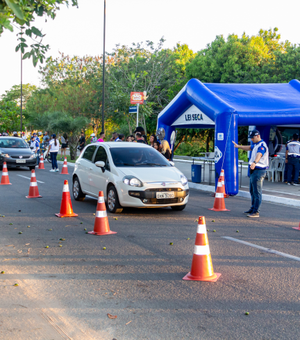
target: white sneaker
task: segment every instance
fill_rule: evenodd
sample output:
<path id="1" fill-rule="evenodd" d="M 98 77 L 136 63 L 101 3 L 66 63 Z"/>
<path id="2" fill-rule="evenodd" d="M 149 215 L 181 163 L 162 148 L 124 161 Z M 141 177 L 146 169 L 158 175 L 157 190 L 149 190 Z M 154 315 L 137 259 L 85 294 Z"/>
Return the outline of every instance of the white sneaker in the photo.
<path id="1" fill-rule="evenodd" d="M 59 172 L 59 169 L 58 168 L 54 171 Z"/>
<path id="2" fill-rule="evenodd" d="M 293 186 L 298 186 L 300 185 L 296 183 L 292 183 Z"/>
<path id="3" fill-rule="evenodd" d="M 53 169 L 51 169 L 50 172 L 55 172 L 55 170 Z"/>

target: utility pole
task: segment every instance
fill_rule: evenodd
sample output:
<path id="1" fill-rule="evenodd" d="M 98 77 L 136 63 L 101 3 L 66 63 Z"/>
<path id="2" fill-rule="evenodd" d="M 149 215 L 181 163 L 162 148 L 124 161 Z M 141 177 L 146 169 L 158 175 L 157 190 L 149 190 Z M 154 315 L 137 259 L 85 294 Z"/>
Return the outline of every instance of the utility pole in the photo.
<path id="1" fill-rule="evenodd" d="M 102 99 L 102 131 L 105 132 L 104 127 L 104 115 L 105 97 L 105 38 L 106 20 L 106 0 L 104 0 L 104 20 L 103 37 L 103 80 Z"/>

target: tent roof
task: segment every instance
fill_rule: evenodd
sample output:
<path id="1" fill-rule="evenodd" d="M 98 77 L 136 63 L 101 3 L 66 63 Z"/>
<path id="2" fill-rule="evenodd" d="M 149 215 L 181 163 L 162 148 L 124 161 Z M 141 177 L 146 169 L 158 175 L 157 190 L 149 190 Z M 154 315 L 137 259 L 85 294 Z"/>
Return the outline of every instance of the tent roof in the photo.
<path id="1" fill-rule="evenodd" d="M 238 114 L 239 118 L 239 125 L 299 124 L 300 122 L 300 82 L 297 80 L 293 80 L 288 83 L 268 84 L 222 84 L 208 83 L 204 84 L 196 79 L 191 79 L 173 100 L 159 115 L 159 119 L 169 125 L 171 124 L 193 104 L 215 122 L 215 115 L 229 112 Z"/>

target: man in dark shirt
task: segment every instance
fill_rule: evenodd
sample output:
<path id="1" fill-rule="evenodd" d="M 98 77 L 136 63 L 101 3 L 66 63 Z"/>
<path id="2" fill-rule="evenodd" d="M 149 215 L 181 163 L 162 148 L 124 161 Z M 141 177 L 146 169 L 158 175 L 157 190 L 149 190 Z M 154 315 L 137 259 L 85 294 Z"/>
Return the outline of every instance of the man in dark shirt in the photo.
<path id="1" fill-rule="evenodd" d="M 79 149 L 81 153 L 83 149 L 84 149 L 85 145 L 85 139 L 84 132 L 81 132 L 81 136 L 79 140 L 79 145 L 78 149 Z"/>
<path id="2" fill-rule="evenodd" d="M 139 132 L 135 132 L 137 133 L 135 134 L 137 143 L 142 143 L 146 144 L 146 143 L 143 137 L 142 138 L 142 134 Z"/>

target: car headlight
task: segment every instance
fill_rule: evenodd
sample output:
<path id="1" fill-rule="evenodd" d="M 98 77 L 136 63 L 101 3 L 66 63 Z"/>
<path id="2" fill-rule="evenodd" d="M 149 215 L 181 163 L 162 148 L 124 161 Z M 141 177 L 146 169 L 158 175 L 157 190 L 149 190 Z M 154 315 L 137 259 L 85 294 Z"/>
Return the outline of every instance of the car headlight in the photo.
<path id="1" fill-rule="evenodd" d="M 36 154 L 34 153 L 29 157 L 32 158 L 36 158 Z"/>
<path id="2" fill-rule="evenodd" d="M 143 184 L 140 180 L 133 176 L 125 176 L 123 179 L 123 183 L 126 183 L 124 184 L 136 187 L 142 187 L 143 185 Z"/>
<path id="3" fill-rule="evenodd" d="M 7 154 L 2 153 L 1 156 L 6 158 L 10 158 L 10 156 L 11 155 Z"/>
<path id="4" fill-rule="evenodd" d="M 183 175 L 180 176 L 180 177 L 182 185 L 186 185 L 188 182 L 187 178 Z"/>

